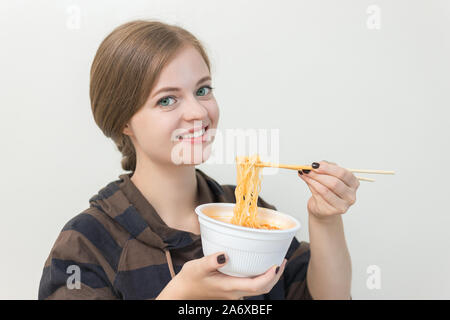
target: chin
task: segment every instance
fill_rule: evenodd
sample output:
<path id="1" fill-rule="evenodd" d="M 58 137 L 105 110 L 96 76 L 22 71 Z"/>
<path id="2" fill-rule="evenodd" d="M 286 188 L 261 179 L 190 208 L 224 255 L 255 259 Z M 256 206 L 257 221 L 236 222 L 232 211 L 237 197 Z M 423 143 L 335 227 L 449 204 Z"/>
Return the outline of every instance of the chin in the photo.
<path id="1" fill-rule="evenodd" d="M 191 164 L 195 165 L 199 165 L 205 162 L 210 158 L 211 154 L 211 149 L 208 145 L 207 147 L 203 147 L 201 154 L 202 155 L 198 154 L 197 156 L 191 155 Z"/>
<path id="2" fill-rule="evenodd" d="M 211 157 L 212 140 L 211 142 L 200 144 L 195 147 L 188 147 L 184 144 L 180 142 L 173 147 L 171 154 L 171 159 L 173 164 L 180 165 L 199 165 L 205 162 Z"/>

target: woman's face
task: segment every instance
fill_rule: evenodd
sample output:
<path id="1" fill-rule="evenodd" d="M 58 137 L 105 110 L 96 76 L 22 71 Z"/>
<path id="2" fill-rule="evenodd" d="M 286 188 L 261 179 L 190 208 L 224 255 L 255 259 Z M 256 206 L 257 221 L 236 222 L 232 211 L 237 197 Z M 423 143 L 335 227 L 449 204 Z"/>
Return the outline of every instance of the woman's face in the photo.
<path id="1" fill-rule="evenodd" d="M 211 89 L 211 80 L 208 68 L 201 55 L 195 48 L 190 46 L 182 48 L 162 71 L 144 106 L 132 117 L 124 131 L 131 138 L 136 150 L 137 161 L 148 160 L 161 164 L 200 164 L 209 158 L 215 130 L 218 124 L 219 116 L 219 111 L 217 103 Z M 207 130 L 202 137 L 192 139 L 187 136 L 188 130 L 201 131 L 204 126 Z M 169 91 L 163 89 L 168 87 L 173 89 Z M 176 138 L 183 134 L 181 140 Z"/>

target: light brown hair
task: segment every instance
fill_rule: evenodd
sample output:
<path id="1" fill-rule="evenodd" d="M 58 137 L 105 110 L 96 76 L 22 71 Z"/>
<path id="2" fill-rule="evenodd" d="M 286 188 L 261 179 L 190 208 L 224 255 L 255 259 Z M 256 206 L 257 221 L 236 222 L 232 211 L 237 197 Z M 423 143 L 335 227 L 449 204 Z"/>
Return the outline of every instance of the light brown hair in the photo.
<path id="1" fill-rule="evenodd" d="M 90 74 L 90 99 L 94 120 L 105 135 L 113 140 L 123 157 L 121 163 L 124 170 L 134 171 L 136 167 L 136 153 L 131 139 L 123 133 L 123 129 L 131 118 L 145 103 L 163 68 L 180 49 L 188 45 L 192 46 L 198 50 L 210 71 L 210 62 L 203 46 L 197 38 L 186 30 L 178 26 L 168 24 L 155 20 L 136 20 L 124 24 L 114 29 L 100 44 L 93 61 Z"/>

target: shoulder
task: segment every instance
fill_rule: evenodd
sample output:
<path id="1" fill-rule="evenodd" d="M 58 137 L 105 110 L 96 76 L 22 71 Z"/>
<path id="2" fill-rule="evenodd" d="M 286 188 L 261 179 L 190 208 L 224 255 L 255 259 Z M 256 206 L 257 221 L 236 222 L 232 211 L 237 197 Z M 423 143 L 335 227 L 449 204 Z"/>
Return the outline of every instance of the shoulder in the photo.
<path id="1" fill-rule="evenodd" d="M 116 221 L 100 210 L 94 207 L 90 207 L 74 217 L 65 224 L 61 232 L 71 231 L 76 233 L 88 240 L 99 245 L 98 240 L 101 239 L 104 241 L 115 242 L 117 245 L 122 246 L 126 243 L 129 237 L 129 233 L 119 225 Z"/>
<path id="2" fill-rule="evenodd" d="M 56 240 L 46 264 L 51 263 L 50 259 L 57 259 L 75 261 L 99 264 L 106 269 L 116 273 L 121 255 L 129 235 L 109 217 L 99 210 L 91 207 L 75 216 L 66 223 L 62 229 Z"/>
<path id="3" fill-rule="evenodd" d="M 98 217 L 99 213 L 95 210 L 85 210 L 68 221 L 59 234 L 53 246 L 45 263 L 39 287 L 39 299 L 71 297 L 76 298 L 78 293 L 82 295 L 103 297 L 110 296 L 109 289 L 115 278 L 118 266 L 123 249 L 123 243 L 114 236 L 113 227 Z M 73 272 L 78 272 L 81 276 L 81 285 L 83 290 L 66 291 L 66 283 Z"/>
<path id="4" fill-rule="evenodd" d="M 223 184 L 225 185 L 220 185 L 224 193 L 224 197 L 230 202 L 236 202 L 235 194 L 235 190 L 236 186 L 231 184 Z"/>

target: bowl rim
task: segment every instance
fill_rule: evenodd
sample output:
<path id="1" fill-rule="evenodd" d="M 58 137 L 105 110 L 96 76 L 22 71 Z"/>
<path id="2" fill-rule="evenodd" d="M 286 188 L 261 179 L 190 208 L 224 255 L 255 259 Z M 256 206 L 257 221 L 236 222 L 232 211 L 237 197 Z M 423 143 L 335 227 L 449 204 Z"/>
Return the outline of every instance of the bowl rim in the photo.
<path id="1" fill-rule="evenodd" d="M 196 207 L 195 211 L 199 218 L 201 218 L 213 223 L 233 229 L 242 231 L 260 233 L 275 234 L 292 233 L 293 231 L 297 232 L 301 228 L 301 224 L 296 218 L 292 216 L 273 209 L 262 207 L 257 207 L 264 209 L 276 212 L 278 214 L 285 216 L 295 222 L 297 224 L 293 227 L 288 229 L 275 230 L 271 229 L 259 229 L 248 227 L 235 225 L 230 223 L 223 222 L 208 216 L 201 211 L 202 208 L 208 206 L 217 205 L 230 207 L 235 205 L 235 203 L 219 202 L 212 203 L 208 203 L 202 204 Z"/>

